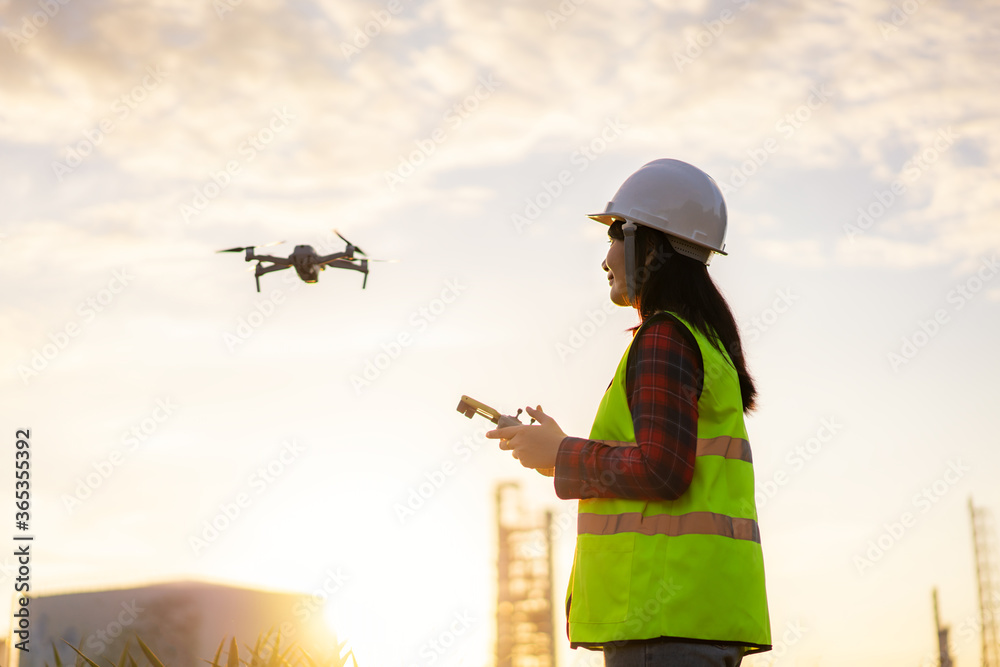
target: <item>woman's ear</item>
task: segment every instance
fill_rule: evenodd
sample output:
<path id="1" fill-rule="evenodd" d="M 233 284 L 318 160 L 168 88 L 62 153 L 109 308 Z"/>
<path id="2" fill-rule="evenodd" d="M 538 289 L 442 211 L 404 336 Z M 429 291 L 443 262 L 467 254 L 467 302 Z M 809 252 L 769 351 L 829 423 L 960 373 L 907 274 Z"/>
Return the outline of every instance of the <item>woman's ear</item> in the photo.
<path id="1" fill-rule="evenodd" d="M 644 263 L 645 266 L 648 267 L 656 260 L 658 255 L 662 255 L 663 251 L 662 245 L 657 248 L 650 248 L 647 252 Z"/>
<path id="2" fill-rule="evenodd" d="M 654 247 L 649 249 L 646 255 L 645 262 L 645 266 L 653 270 L 660 269 L 673 254 L 674 250 L 668 239 L 664 236 Z"/>

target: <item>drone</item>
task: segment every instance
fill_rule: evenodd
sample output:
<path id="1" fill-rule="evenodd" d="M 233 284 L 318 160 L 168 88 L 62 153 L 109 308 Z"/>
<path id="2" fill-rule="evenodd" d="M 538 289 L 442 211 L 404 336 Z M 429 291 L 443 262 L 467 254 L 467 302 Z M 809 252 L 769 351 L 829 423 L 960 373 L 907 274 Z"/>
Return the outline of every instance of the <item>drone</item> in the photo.
<path id="1" fill-rule="evenodd" d="M 260 246 L 239 247 L 222 250 L 216 252 L 245 252 L 245 262 L 256 261 L 255 276 L 257 291 L 260 292 L 260 277 L 269 273 L 290 268 L 294 268 L 300 279 L 307 283 L 317 283 L 319 278 L 319 272 L 329 268 L 340 268 L 358 271 L 364 274 L 362 289 L 365 288 L 369 271 L 368 266 L 369 261 L 381 261 L 369 259 L 364 251 L 344 238 L 337 230 L 333 230 L 338 237 L 346 243 L 345 251 L 320 256 L 311 245 L 296 245 L 294 251 L 287 257 L 279 257 L 271 255 L 255 254 L 254 249 L 283 243 L 283 241 Z M 364 258 L 355 258 L 356 254 L 364 256 Z M 264 262 L 270 264 L 265 267 Z"/>

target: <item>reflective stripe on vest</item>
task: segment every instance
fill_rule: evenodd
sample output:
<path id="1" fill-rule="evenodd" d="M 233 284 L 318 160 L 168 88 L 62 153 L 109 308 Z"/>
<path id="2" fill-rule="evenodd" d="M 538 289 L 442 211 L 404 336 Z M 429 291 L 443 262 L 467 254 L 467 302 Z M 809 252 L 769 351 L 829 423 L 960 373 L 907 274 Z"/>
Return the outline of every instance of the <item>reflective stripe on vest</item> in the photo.
<path id="1" fill-rule="evenodd" d="M 681 515 L 662 514 L 645 516 L 638 512 L 618 514 L 602 514 L 580 513 L 578 519 L 578 534 L 608 535 L 626 532 L 633 532 L 648 535 L 662 535 L 673 536 L 697 534 L 702 535 L 714 535 L 728 538 L 761 542 L 757 522 L 751 519 L 741 518 L 710 512 L 693 512 Z"/>
<path id="2" fill-rule="evenodd" d="M 676 500 L 583 499 L 579 503 L 577 546 L 567 599 L 570 646 L 599 647 L 614 641 L 670 637 L 743 644 L 751 652 L 769 649 L 771 641 L 760 539 L 755 506 L 752 456 L 745 428 L 738 379 L 728 355 L 714 347 L 705 336 L 679 318 L 666 313 L 691 332 L 701 352 L 704 384 L 698 403 L 698 425 L 695 470 L 689 489 Z M 589 439 L 636 444 L 625 388 L 628 348 L 600 405 Z"/>
<path id="3" fill-rule="evenodd" d="M 748 440 L 729 436 L 721 436 L 710 439 L 698 438 L 696 456 L 706 456 L 715 455 L 730 459 L 742 460 L 748 463 L 752 463 L 751 449 Z"/>

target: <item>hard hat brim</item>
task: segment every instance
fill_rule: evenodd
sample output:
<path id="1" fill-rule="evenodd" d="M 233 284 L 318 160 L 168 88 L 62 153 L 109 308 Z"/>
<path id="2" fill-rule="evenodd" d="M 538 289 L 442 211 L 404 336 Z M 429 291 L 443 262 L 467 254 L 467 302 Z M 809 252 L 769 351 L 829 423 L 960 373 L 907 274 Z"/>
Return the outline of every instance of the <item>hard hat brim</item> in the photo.
<path id="1" fill-rule="evenodd" d="M 603 213 L 588 214 L 587 218 L 588 217 L 601 223 L 610 226 L 617 217 L 612 214 Z"/>

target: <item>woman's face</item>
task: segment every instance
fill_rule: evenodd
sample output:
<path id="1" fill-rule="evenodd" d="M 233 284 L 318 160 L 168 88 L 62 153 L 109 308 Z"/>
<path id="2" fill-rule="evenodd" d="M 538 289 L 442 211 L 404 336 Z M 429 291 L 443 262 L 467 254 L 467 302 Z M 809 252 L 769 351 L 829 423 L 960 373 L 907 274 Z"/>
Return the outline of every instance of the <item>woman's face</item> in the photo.
<path id="1" fill-rule="evenodd" d="M 627 299 L 627 287 L 625 270 L 624 247 L 624 241 L 611 238 L 611 243 L 606 257 L 601 266 L 606 272 L 610 286 L 610 298 L 613 303 L 620 306 L 629 306 Z"/>

